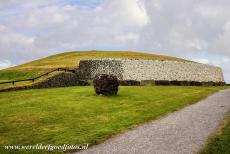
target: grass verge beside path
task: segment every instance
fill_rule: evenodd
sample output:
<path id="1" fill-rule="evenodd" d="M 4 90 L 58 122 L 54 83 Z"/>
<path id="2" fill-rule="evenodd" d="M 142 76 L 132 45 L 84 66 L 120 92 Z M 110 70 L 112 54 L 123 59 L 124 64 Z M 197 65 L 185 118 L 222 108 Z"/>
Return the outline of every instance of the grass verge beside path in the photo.
<path id="1" fill-rule="evenodd" d="M 60 145 L 67 144 L 80 145 L 88 143 L 90 145 L 96 144 L 105 140 L 116 134 L 120 133 L 147 121 L 155 119 L 166 114 L 177 110 L 187 105 L 195 103 L 211 94 L 227 87 L 186 87 L 164 86 L 139 86 L 137 87 L 120 87 L 118 96 L 109 97 L 97 96 L 94 95 L 93 87 L 75 87 L 44 89 L 38 89 L 22 91 L 8 92 L 0 93 L 0 146 L 9 145 L 34 145 L 38 144 L 49 145 Z M 45 153 L 45 151 L 7 151 L 1 148 L 0 153 Z M 57 151 L 61 153 L 62 151 Z"/>
<path id="2" fill-rule="evenodd" d="M 215 132 L 217 133 L 212 134 L 207 144 L 200 152 L 200 154 L 230 154 L 230 112 L 223 122 L 222 126 Z"/>

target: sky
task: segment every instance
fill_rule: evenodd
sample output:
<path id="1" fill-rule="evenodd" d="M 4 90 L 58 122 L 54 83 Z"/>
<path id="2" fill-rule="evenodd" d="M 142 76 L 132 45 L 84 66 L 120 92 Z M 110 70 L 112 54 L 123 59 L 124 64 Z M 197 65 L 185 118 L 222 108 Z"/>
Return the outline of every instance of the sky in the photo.
<path id="1" fill-rule="evenodd" d="M 19 0 L 0 0 L 0 69 L 2 69 L 54 54 L 66 51 L 79 50 L 117 50 L 138 51 L 179 57 L 188 59 L 207 64 L 215 65 L 221 67 L 224 72 L 225 80 L 230 83 L 230 0 L 172 0 L 174 1 L 166 0 Z"/>

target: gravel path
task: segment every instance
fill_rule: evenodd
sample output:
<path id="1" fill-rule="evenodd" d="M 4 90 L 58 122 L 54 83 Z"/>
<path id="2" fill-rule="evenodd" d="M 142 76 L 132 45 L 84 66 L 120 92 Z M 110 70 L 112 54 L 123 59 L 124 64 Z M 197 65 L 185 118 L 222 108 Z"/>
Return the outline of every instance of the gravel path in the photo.
<path id="1" fill-rule="evenodd" d="M 196 153 L 205 143 L 209 134 L 213 132 L 218 126 L 224 117 L 227 112 L 230 111 L 230 89 L 228 89 L 215 94 L 195 104 L 188 106 L 181 110 L 177 112 L 172 113 L 167 116 L 162 118 L 140 126 L 125 133 L 121 134 L 102 143 L 98 145 L 92 147 L 87 150 L 83 150 L 78 153 L 85 154 L 185 154 Z"/>

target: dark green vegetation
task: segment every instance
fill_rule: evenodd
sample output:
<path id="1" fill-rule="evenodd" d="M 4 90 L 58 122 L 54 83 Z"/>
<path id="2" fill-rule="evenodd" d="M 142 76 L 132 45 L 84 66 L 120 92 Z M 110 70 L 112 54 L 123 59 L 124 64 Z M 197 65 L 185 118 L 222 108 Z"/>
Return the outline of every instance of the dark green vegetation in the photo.
<path id="1" fill-rule="evenodd" d="M 200 153 L 201 154 L 230 154 L 230 114 L 229 114 L 224 121 L 222 126 L 221 127 L 215 134 L 211 136 L 206 146 Z"/>
<path id="2" fill-rule="evenodd" d="M 50 144 L 54 145 L 73 144 L 83 144 L 88 143 L 91 145 L 96 144 L 105 140 L 116 134 L 127 130 L 128 129 L 147 121 L 155 119 L 166 114 L 177 110 L 187 105 L 195 103 L 213 93 L 227 87 L 178 87 L 172 86 L 168 87 L 160 86 L 140 86 L 136 87 L 121 87 L 117 96 L 108 97 L 96 96 L 94 93 L 93 87 L 73 87 L 63 88 L 43 89 L 20 91 L 0 93 L 0 146 L 9 145 L 28 145 L 41 144 L 45 145 Z M 8 151 L 1 149 L 0 153 L 7 153 Z M 37 153 L 42 153 L 42 151 L 37 151 Z M 31 153 L 31 151 L 26 152 Z"/>
<path id="3" fill-rule="evenodd" d="M 166 60 L 181 61 L 186 61 L 186 60 L 178 58 L 160 55 L 150 54 L 137 52 L 115 51 L 85 51 L 79 52 L 81 51 L 78 51 L 74 52 L 68 52 L 50 56 L 45 58 L 33 61 L 28 63 L 3 70 L 0 70 L 0 82 L 2 81 L 15 80 L 28 78 L 35 77 L 41 74 L 42 73 L 55 69 L 59 67 L 71 69 L 77 68 L 80 60 L 86 59 L 99 58 L 125 58 L 146 59 Z"/>

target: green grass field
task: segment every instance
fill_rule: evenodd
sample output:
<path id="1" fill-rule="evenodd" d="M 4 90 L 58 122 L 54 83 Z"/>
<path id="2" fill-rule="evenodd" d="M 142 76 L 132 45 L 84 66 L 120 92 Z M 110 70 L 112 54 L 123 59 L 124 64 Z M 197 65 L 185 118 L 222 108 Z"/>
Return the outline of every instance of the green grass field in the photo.
<path id="1" fill-rule="evenodd" d="M 74 51 L 72 52 L 67 52 L 51 56 L 37 60 L 31 62 L 3 70 L 0 70 L 0 81 L 4 81 L 22 79 L 34 77 L 51 70 L 61 67 L 72 69 L 77 68 L 79 64 L 79 61 L 83 59 L 102 58 L 125 58 L 146 59 L 162 60 L 183 61 L 188 61 L 186 60 L 174 57 L 152 54 L 138 52 L 118 51 Z"/>
<path id="2" fill-rule="evenodd" d="M 230 154 L 230 112 L 229 114 L 225 119 L 223 122 L 222 126 L 220 128 L 216 133 L 211 136 L 206 146 L 201 150 L 200 154 Z"/>
<path id="3" fill-rule="evenodd" d="M 123 132 L 140 124 L 160 117 L 166 114 L 177 110 L 187 105 L 195 103 L 211 94 L 227 87 L 190 87 L 160 86 L 139 86 L 137 87 L 121 87 L 117 96 L 108 97 L 98 96 L 94 95 L 93 87 L 74 87 L 32 90 L 9 92 L 0 93 L 0 144 L 2 148 L 5 145 L 28 145 L 41 144 L 45 145 L 50 144 L 54 145 L 73 144 L 86 144 L 93 145 L 101 142 L 119 133 Z M 1 148 L 0 153 L 14 153 L 18 152 L 25 153 L 45 153 L 45 151 L 7 151 Z"/>

